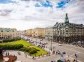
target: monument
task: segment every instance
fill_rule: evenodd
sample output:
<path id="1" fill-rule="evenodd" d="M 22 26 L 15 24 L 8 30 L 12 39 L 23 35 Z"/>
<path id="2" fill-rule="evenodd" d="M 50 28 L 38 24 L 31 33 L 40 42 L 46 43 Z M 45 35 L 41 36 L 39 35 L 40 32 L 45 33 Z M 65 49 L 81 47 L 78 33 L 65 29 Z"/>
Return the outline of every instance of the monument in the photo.
<path id="1" fill-rule="evenodd" d="M 3 58 L 3 55 L 2 48 L 0 48 L 0 62 L 2 62 Z"/>

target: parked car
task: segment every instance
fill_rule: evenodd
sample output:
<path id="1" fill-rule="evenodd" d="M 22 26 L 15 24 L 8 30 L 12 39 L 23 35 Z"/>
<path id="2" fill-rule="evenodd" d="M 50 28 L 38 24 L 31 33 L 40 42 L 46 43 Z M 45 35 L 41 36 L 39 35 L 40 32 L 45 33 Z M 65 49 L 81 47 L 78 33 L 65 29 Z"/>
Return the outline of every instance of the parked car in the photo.
<path id="1" fill-rule="evenodd" d="M 66 52 L 61 52 L 64 54 L 66 54 Z"/>
<path id="2" fill-rule="evenodd" d="M 59 46 L 62 46 L 62 44 L 59 44 Z"/>

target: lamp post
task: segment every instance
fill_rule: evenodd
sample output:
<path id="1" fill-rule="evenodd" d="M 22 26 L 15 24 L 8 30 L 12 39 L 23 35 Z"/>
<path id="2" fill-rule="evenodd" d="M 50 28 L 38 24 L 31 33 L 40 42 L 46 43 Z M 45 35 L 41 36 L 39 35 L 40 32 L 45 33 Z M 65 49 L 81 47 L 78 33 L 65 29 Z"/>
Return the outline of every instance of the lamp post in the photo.
<path id="1" fill-rule="evenodd" d="M 51 40 L 51 52 L 52 50 L 52 38 Z"/>
<path id="2" fill-rule="evenodd" d="M 55 31 L 56 30 L 52 28 L 51 31 L 52 31 L 51 36 L 51 51 L 53 51 L 53 45 L 52 47 L 53 38 L 54 34 L 53 34 Z"/>
<path id="3" fill-rule="evenodd" d="M 35 36 L 36 38 L 36 46 L 38 44 L 37 40 L 38 36 L 37 38 L 37 32 Z"/>
<path id="4" fill-rule="evenodd" d="M 51 36 L 51 51 L 53 51 L 52 46 L 53 36 Z"/>

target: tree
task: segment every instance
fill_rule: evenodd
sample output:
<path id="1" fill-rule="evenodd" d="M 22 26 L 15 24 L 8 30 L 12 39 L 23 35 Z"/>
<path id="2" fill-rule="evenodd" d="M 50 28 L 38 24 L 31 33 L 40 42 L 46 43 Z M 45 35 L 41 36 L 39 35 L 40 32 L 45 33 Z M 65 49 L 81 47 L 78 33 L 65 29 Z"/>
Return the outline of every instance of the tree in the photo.
<path id="1" fill-rule="evenodd" d="M 64 62 L 61 60 L 57 60 L 57 62 Z"/>

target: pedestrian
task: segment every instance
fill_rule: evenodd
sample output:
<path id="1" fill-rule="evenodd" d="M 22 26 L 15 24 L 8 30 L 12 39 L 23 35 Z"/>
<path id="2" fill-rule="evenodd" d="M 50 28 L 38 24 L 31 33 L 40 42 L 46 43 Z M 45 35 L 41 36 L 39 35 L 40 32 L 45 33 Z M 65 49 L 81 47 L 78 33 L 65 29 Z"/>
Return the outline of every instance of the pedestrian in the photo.
<path id="1" fill-rule="evenodd" d="M 66 62 L 70 62 L 69 58 Z"/>
<path id="2" fill-rule="evenodd" d="M 7 57 L 7 53 L 6 51 L 6 55 Z"/>
<path id="3" fill-rule="evenodd" d="M 76 62 L 75 58 L 73 61 L 74 62 Z"/>
<path id="4" fill-rule="evenodd" d="M 55 51 L 53 51 L 53 54 L 55 54 Z"/>
<path id="5" fill-rule="evenodd" d="M 9 57 L 9 53 L 8 51 L 8 55 Z"/>
<path id="6" fill-rule="evenodd" d="M 27 59 L 27 54 L 25 52 L 25 56 Z"/>
<path id="7" fill-rule="evenodd" d="M 20 52 L 18 50 L 18 55 L 20 55 Z"/>
<path id="8" fill-rule="evenodd" d="M 76 62 L 77 62 L 77 61 L 78 56 L 76 52 L 75 54 Z"/>
<path id="9" fill-rule="evenodd" d="M 49 57 L 50 56 L 50 52 L 48 52 Z"/>
<path id="10" fill-rule="evenodd" d="M 35 58 L 33 55 L 32 59 L 34 60 Z"/>

